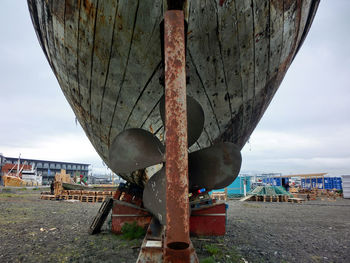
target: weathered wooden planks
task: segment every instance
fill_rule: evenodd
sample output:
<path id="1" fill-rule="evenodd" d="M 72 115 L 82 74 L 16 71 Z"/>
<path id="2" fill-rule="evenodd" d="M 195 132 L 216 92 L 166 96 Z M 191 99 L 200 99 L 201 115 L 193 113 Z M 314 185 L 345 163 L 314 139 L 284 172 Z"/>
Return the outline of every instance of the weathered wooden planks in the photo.
<path id="1" fill-rule="evenodd" d="M 164 139 L 164 127 L 159 115 L 159 100 L 163 93 L 163 88 L 159 81 L 163 73 L 160 25 L 165 7 L 163 0 L 150 1 L 146 0 L 67 0 L 63 1 L 45 0 L 28 0 L 28 4 L 34 26 L 40 43 L 66 97 L 88 137 L 103 160 L 108 164 L 108 147 L 115 136 L 124 129 L 135 127 L 141 127 L 155 133 L 159 138 Z M 185 2 L 185 13 L 188 25 L 186 62 L 189 81 L 187 88 L 188 94 L 196 99 L 203 107 L 205 114 L 204 130 L 196 144 L 191 147 L 190 151 L 206 147 L 218 141 L 232 141 L 242 148 L 265 111 L 309 29 L 318 5 L 318 0 L 303 1 L 299 0 L 275 0 L 225 1 L 201 0 Z"/>

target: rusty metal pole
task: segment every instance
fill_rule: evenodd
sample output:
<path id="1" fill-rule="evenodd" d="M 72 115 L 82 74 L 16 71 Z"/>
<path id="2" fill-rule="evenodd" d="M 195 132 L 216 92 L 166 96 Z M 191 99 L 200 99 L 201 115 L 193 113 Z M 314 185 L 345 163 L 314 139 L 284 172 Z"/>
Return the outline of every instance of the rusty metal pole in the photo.
<path id="1" fill-rule="evenodd" d="M 166 154 L 166 222 L 164 262 L 189 262 L 190 260 L 188 249 L 190 244 L 189 231 L 189 214 L 188 181 L 187 122 L 186 99 L 185 49 L 184 22 L 183 10 L 170 10 L 165 13 L 164 20 L 164 36 L 165 70 L 165 86 Z"/>

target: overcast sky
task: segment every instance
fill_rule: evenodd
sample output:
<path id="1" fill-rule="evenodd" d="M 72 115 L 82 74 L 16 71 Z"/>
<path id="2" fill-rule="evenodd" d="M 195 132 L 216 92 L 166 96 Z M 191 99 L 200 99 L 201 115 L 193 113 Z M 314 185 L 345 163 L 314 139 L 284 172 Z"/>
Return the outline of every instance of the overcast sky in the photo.
<path id="1" fill-rule="evenodd" d="M 242 171 L 279 172 L 286 174 L 327 172 L 333 175 L 350 174 L 350 27 L 350 0 L 322 0 L 312 27 L 307 38 L 287 74 L 270 106 L 242 152 L 243 160 Z M 33 28 L 27 8 L 26 1 L 1 0 L 0 21 L 0 105 L 1 112 L 0 129 L 0 152 L 6 156 L 17 157 L 20 152 L 23 158 L 42 159 L 91 163 L 96 171 L 106 171 L 101 160 L 91 145 L 80 126 L 76 124 L 74 115 L 65 99 L 40 47 Z"/>

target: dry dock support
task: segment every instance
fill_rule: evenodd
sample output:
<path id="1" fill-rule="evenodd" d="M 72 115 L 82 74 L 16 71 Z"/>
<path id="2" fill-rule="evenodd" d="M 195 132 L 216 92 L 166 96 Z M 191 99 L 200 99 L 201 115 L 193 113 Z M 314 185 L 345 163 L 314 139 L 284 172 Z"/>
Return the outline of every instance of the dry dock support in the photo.
<path id="1" fill-rule="evenodd" d="M 177 10 L 170 10 L 165 13 L 164 20 L 165 85 L 165 108 L 166 156 L 166 222 L 164 262 L 190 262 L 189 213 L 188 183 L 187 120 L 186 92 L 185 51 L 184 20 L 183 11 Z"/>

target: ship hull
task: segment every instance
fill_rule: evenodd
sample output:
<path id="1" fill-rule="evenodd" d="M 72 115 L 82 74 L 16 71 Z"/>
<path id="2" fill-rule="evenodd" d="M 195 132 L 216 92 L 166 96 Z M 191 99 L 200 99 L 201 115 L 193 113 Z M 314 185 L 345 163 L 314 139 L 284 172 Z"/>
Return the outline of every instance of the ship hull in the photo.
<path id="1" fill-rule="evenodd" d="M 113 139 L 122 131 L 129 128 L 141 128 L 151 132 L 164 141 L 164 129 L 159 112 L 159 102 L 164 92 L 163 86 L 162 39 L 160 27 L 163 18 L 164 0 L 118 0 L 67 0 L 63 1 L 27 0 L 32 19 L 40 44 L 65 96 L 89 139 L 105 163 L 109 165 L 108 152 Z M 231 142 L 242 148 L 263 115 L 306 36 L 313 20 L 319 1 L 315 0 L 304 1 L 296 0 L 207 1 L 187 1 L 184 8 L 187 25 L 186 46 L 187 94 L 197 100 L 203 108 L 205 118 L 204 129 L 199 139 L 189 150 L 193 151 L 207 147 L 221 141 Z M 127 181 L 135 182 L 134 176 L 122 175 Z"/>

